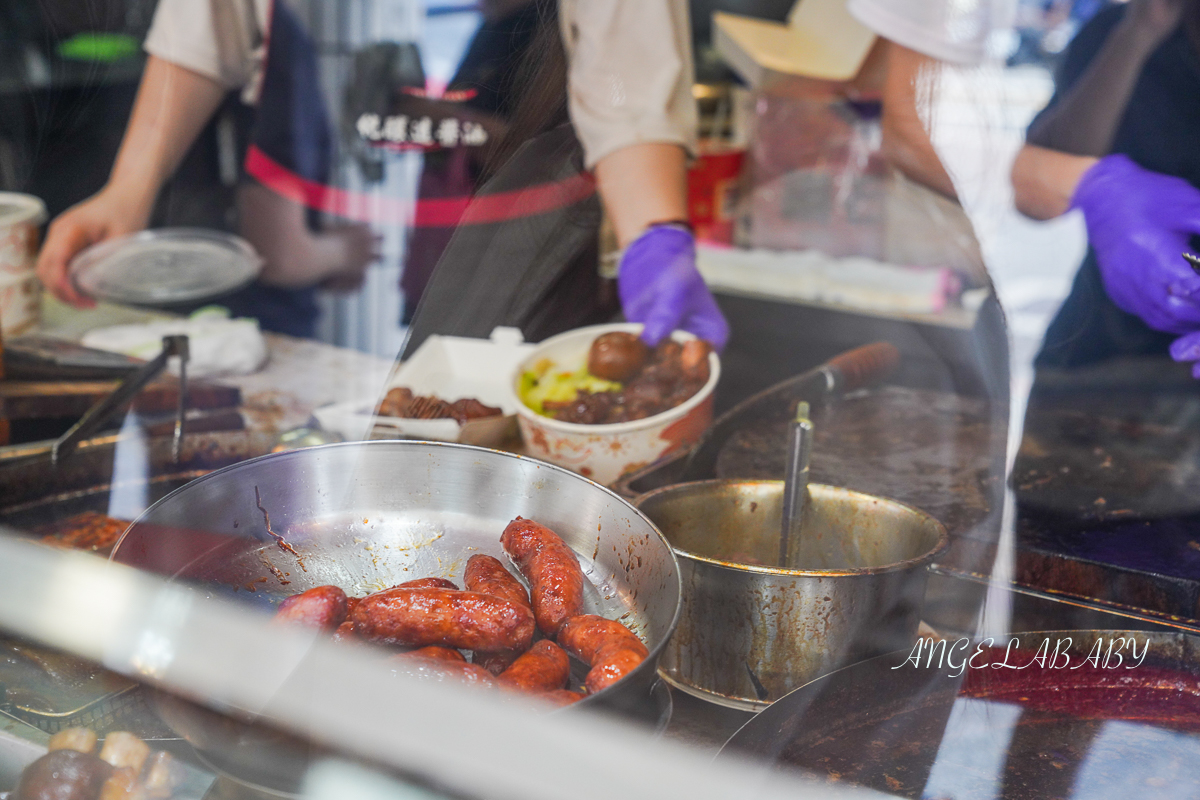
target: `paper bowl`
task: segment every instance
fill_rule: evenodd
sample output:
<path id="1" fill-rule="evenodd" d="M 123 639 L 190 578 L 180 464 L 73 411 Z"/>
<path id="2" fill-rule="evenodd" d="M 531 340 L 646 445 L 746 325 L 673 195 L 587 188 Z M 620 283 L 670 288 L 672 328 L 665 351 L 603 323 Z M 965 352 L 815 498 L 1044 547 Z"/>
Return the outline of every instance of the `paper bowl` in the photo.
<path id="1" fill-rule="evenodd" d="M 563 422 L 539 415 L 520 400 L 519 389 L 522 375 L 545 358 L 564 369 L 574 369 L 585 363 L 588 351 L 595 338 L 605 333 L 617 331 L 640 333 L 643 325 L 632 323 L 618 323 L 579 328 L 545 340 L 520 363 L 509 384 L 517 410 L 517 420 L 528 454 L 570 469 L 603 484 L 611 484 L 625 473 L 638 469 L 695 443 L 711 422 L 713 414 L 713 393 L 719 378 L 719 360 L 715 352 L 709 356 L 710 378 L 701 390 L 679 406 L 645 419 L 615 424 L 591 425 Z M 672 336 L 675 341 L 684 342 L 697 337 L 677 330 Z"/>

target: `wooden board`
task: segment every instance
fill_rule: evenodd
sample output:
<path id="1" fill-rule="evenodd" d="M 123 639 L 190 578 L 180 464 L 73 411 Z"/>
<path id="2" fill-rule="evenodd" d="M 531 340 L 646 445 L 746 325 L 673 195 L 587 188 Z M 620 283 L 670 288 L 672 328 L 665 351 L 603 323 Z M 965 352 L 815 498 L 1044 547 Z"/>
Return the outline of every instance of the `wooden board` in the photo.
<path id="1" fill-rule="evenodd" d="M 73 417 L 79 417 L 117 387 L 116 381 L 0 381 L 0 417 L 10 420 Z M 176 408 L 178 401 L 178 379 L 167 376 L 150 383 L 135 399 L 132 406 L 142 413 L 172 412 Z M 200 382 L 190 382 L 188 392 L 188 408 L 195 409 L 235 408 L 241 404 L 241 394 L 238 388 Z"/>

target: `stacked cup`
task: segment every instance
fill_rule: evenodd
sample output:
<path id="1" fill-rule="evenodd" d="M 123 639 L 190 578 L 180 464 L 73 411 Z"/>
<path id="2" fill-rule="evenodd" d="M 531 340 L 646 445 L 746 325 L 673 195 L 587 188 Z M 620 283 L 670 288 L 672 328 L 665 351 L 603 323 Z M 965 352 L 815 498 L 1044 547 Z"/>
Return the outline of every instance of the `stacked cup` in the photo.
<path id="1" fill-rule="evenodd" d="M 40 303 L 41 285 L 37 278 L 35 268 L 40 226 L 46 219 L 46 209 L 41 200 L 29 195 L 0 191 L 0 333 L 6 336 L 22 333 L 35 325 L 40 319 Z"/>

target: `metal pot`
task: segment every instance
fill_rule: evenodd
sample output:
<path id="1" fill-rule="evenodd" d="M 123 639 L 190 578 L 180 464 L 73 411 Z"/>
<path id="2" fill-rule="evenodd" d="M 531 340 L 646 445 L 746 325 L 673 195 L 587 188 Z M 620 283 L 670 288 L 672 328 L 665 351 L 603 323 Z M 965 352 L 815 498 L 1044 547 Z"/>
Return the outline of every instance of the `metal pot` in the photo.
<path id="1" fill-rule="evenodd" d="M 945 527 L 927 514 L 897 502 L 833 486 L 811 484 L 796 562 L 806 569 L 777 568 L 783 486 L 779 481 L 710 481 L 678 484 L 642 495 L 634 504 L 656 523 L 675 549 L 684 589 L 681 621 L 660 662 L 660 673 L 677 688 L 715 703 L 743 709 L 759 710 L 803 683 L 847 664 L 906 646 L 915 639 L 927 578 L 927 566 L 947 542 Z"/>

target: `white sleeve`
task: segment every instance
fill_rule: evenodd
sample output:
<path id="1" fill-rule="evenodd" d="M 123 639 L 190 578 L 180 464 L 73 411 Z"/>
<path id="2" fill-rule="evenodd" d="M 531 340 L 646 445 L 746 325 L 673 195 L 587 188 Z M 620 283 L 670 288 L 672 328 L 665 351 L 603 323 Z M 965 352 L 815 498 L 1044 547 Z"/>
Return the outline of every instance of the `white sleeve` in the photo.
<path id="1" fill-rule="evenodd" d="M 953 63 L 973 65 L 981 63 L 986 55 L 987 40 L 992 28 L 992 10 L 989 0 L 848 0 L 848 9 L 853 16 L 880 36 L 932 58 Z"/>
<path id="2" fill-rule="evenodd" d="M 588 168 L 605 156 L 630 144 L 649 142 L 677 143 L 694 153 L 697 122 L 696 105 L 692 94 L 693 74 L 690 28 L 686 0 L 559 0 L 560 20 L 569 65 L 568 100 L 570 117 L 583 147 Z"/>
<path id="3" fill-rule="evenodd" d="M 261 70 L 263 51 L 262 44 L 269 18 L 270 0 L 159 0 L 144 46 L 145 50 L 152 55 L 211 78 L 229 89 L 243 88 L 253 83 Z"/>

